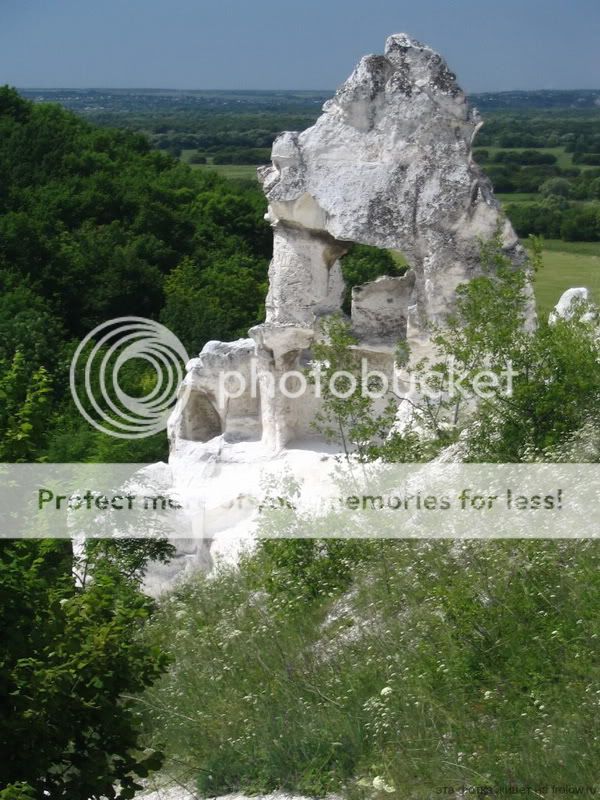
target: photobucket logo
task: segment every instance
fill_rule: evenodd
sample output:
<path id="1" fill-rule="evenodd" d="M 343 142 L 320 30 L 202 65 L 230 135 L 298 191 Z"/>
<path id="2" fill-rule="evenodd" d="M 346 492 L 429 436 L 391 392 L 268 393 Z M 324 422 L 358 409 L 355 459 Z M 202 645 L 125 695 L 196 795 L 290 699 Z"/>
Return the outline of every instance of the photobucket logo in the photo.
<path id="1" fill-rule="evenodd" d="M 274 397 L 278 394 L 289 399 L 297 399 L 310 392 L 316 399 L 325 396 L 346 400 L 356 395 L 373 400 L 383 399 L 392 394 L 400 398 L 415 394 L 434 402 L 449 400 L 489 399 L 499 395 L 510 397 L 513 393 L 514 378 L 519 374 L 508 360 L 502 370 L 483 369 L 475 371 L 464 369 L 451 357 L 442 369 L 412 371 L 395 368 L 391 374 L 369 367 L 368 359 L 362 357 L 359 371 L 353 372 L 348 370 L 328 371 L 328 365 L 316 363 L 308 371 L 290 370 L 275 376 L 272 372 L 258 376 L 257 359 L 252 359 L 249 374 L 234 370 L 220 372 L 218 377 L 217 400 L 220 409 L 225 408 L 230 400 L 248 396 L 255 398 L 262 396 Z"/>
<path id="2" fill-rule="evenodd" d="M 77 407 L 86 420 L 98 430 L 117 438 L 134 439 L 149 437 L 165 429 L 171 409 L 177 398 L 178 389 L 184 376 L 188 355 L 182 343 L 169 329 L 154 321 L 142 317 L 126 316 L 107 321 L 93 329 L 79 344 L 70 365 L 70 390 Z M 121 384 L 125 366 L 136 360 L 144 362 L 142 391 L 135 395 L 129 394 Z"/>

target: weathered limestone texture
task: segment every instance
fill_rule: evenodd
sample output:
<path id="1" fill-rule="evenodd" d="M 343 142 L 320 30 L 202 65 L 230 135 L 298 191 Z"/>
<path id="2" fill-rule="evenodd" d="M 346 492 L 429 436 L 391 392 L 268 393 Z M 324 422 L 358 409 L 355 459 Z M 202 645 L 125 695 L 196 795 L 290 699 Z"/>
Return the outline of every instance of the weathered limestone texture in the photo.
<path id="1" fill-rule="evenodd" d="M 431 323 L 442 325 L 454 306 L 457 286 L 482 273 L 481 242 L 499 233 L 504 252 L 517 269 L 528 269 L 525 253 L 494 197 L 490 183 L 472 159 L 472 143 L 481 122 L 440 55 L 402 33 L 388 38 L 384 55 L 366 56 L 325 107 L 315 125 L 301 133 L 285 132 L 273 144 L 272 164 L 259 169 L 274 237 L 265 323 L 249 330 L 249 338 L 229 343 L 209 342 L 190 364 L 168 427 L 171 441 L 170 478 L 185 508 L 192 508 L 191 525 L 181 530 L 177 557 L 150 576 L 149 589 L 155 594 L 172 587 L 178 577 L 197 570 L 209 571 L 219 559 L 233 560 L 251 539 L 258 514 L 254 500 L 263 497 L 264 477 L 274 480 L 289 473 L 306 490 L 295 507 L 312 511 L 311 499 L 327 496 L 326 475 L 331 479 L 331 496 L 337 489 L 334 470 L 340 448 L 317 439 L 311 424 L 321 405 L 313 391 L 302 391 L 303 368 L 311 364 L 314 345 L 323 335 L 323 320 L 341 310 L 345 289 L 340 261 L 355 242 L 402 253 L 411 267 L 402 277 L 383 277 L 352 289 L 351 319 L 358 355 L 367 359 L 369 368 L 393 375 L 398 342 L 406 342 L 413 364 L 431 352 Z M 599 310 L 580 305 L 590 299 L 586 289 L 574 288 L 564 293 L 549 320 L 570 319 L 583 310 L 583 321 L 598 322 Z M 464 457 L 461 441 L 439 455 L 437 464 L 454 464 Z M 529 284 L 529 324 L 534 325 L 533 296 Z M 412 408 L 407 401 L 401 405 L 396 423 L 401 426 L 403 407 Z M 287 395 L 276 388 L 285 378 Z"/>
<path id="2" fill-rule="evenodd" d="M 311 347 L 321 336 L 323 318 L 340 311 L 345 289 L 340 260 L 354 242 L 403 253 L 411 268 L 401 277 L 384 277 L 352 289 L 351 319 L 359 353 L 368 358 L 369 366 L 393 374 L 397 342 L 406 341 L 414 362 L 430 352 L 430 323 L 442 324 L 454 305 L 456 287 L 481 272 L 480 245 L 499 231 L 504 251 L 517 268 L 526 268 L 526 255 L 493 195 L 491 184 L 472 158 L 472 142 L 481 123 L 441 56 L 403 33 L 388 38 L 384 55 L 366 55 L 328 103 L 314 126 L 302 132 L 285 132 L 273 143 L 272 164 L 257 170 L 268 202 L 268 217 L 274 232 L 273 258 L 270 265 L 266 321 L 249 332 L 250 338 L 231 343 L 208 342 L 199 357 L 190 362 L 180 401 L 170 420 L 171 463 L 175 470 L 221 457 L 234 445 L 255 443 L 257 462 L 300 442 L 305 444 L 316 436 L 311 425 L 320 403 L 310 390 L 286 397 L 277 391 L 278 381 L 287 375 L 286 389 L 301 388 L 300 372 L 311 360 Z M 223 398 L 223 374 L 233 372 L 243 376 L 244 387 Z"/>
<path id="3" fill-rule="evenodd" d="M 441 322 L 452 307 L 456 286 L 478 273 L 480 266 L 480 238 L 490 238 L 500 225 L 505 249 L 517 266 L 527 260 L 510 225 L 501 214 L 488 180 L 471 158 L 472 142 L 482 120 L 469 106 L 452 73 L 438 54 L 401 33 L 388 38 L 384 56 L 365 56 L 332 100 L 328 101 L 315 125 L 302 133 L 285 133 L 273 143 L 272 165 L 258 170 L 270 205 L 268 215 L 275 232 L 266 322 L 312 324 L 313 319 L 331 310 L 339 285 L 339 267 L 336 259 L 350 241 L 403 252 L 412 268 L 410 292 L 398 289 L 394 335 L 402 334 L 414 348 L 428 341 L 428 322 Z M 353 313 L 361 317 L 363 299 L 356 293 Z"/>

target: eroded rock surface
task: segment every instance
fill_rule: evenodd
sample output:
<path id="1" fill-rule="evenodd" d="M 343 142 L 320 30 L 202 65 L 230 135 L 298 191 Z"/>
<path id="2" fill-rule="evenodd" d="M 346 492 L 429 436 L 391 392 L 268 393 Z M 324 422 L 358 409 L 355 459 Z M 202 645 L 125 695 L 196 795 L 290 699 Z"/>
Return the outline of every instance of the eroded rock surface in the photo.
<path id="1" fill-rule="evenodd" d="M 366 55 L 324 108 L 315 125 L 302 132 L 285 132 L 273 144 L 271 165 L 259 169 L 274 237 L 265 322 L 249 331 L 249 338 L 230 343 L 208 342 L 199 357 L 190 361 L 180 400 L 170 420 L 171 464 L 176 484 L 193 496 L 195 476 L 214 475 L 224 465 L 242 465 L 244 477 L 220 481 L 216 497 L 210 498 L 203 524 L 210 537 L 248 525 L 235 513 L 237 496 L 258 479 L 262 465 L 300 468 L 293 459 L 301 456 L 303 474 L 309 478 L 322 457 L 323 442 L 315 442 L 313 423 L 321 402 L 310 389 L 302 391 L 302 369 L 311 363 L 313 344 L 323 336 L 323 319 L 340 312 L 346 291 L 340 262 L 354 243 L 375 246 L 402 254 L 411 268 L 401 277 L 383 277 L 352 289 L 351 323 L 358 342 L 356 350 L 374 368 L 393 378 L 398 341 L 405 341 L 414 363 L 431 352 L 430 323 L 442 324 L 453 307 L 457 285 L 481 273 L 481 241 L 500 233 L 503 249 L 517 269 L 526 266 L 526 254 L 494 197 L 490 183 L 472 158 L 472 143 L 481 122 L 440 55 L 402 33 L 388 38 L 383 55 Z M 243 379 L 237 387 L 232 377 L 227 398 L 223 399 L 224 374 L 234 372 Z M 201 542 L 197 554 L 185 552 L 185 562 L 207 555 Z M 286 380 L 287 395 L 280 392 L 280 380 Z"/>
<path id="2" fill-rule="evenodd" d="M 410 296 L 398 300 L 398 318 L 405 317 L 404 337 L 417 344 L 427 336 L 427 322 L 441 322 L 452 306 L 456 286 L 476 274 L 480 266 L 480 238 L 489 239 L 500 226 L 506 251 L 517 265 L 527 260 L 514 232 L 500 212 L 488 180 L 472 159 L 472 141 L 481 123 L 478 113 L 470 108 L 454 77 L 438 53 L 400 33 L 388 38 L 384 55 L 366 56 L 325 107 L 315 125 L 302 133 L 285 133 L 273 143 L 272 165 L 258 170 L 269 204 L 268 216 L 275 230 L 274 253 L 270 273 L 270 288 L 267 304 L 267 321 L 311 323 L 311 318 L 330 310 L 340 282 L 336 254 L 350 241 L 403 252 L 413 270 L 414 282 Z"/>
<path id="3" fill-rule="evenodd" d="M 429 353 L 431 322 L 441 324 L 454 304 L 456 286 L 481 272 L 480 243 L 500 231 L 504 250 L 518 268 L 527 263 L 524 251 L 494 197 L 490 183 L 472 158 L 472 142 L 482 120 L 469 105 L 454 76 L 437 52 L 401 33 L 387 39 L 384 55 L 366 55 L 328 103 L 314 126 L 302 132 L 285 132 L 273 144 L 272 164 L 258 170 L 269 205 L 267 216 L 274 230 L 273 258 L 270 266 L 266 322 L 250 331 L 251 339 L 229 344 L 209 343 L 190 365 L 186 385 L 192 391 L 173 416 L 170 428 L 175 458 L 183 442 L 201 442 L 221 433 L 232 438 L 257 438 L 273 452 L 308 434 L 319 403 L 305 394 L 298 398 L 272 396 L 268 390 L 274 381 L 309 362 L 311 345 L 320 335 L 320 319 L 340 311 L 345 290 L 340 260 L 354 242 L 402 252 L 411 267 L 404 277 L 385 277 L 354 289 L 352 296 L 352 326 L 365 351 L 391 373 L 396 342 L 406 340 L 415 361 Z M 243 374 L 249 388 L 225 406 L 217 403 L 219 371 L 235 368 Z"/>

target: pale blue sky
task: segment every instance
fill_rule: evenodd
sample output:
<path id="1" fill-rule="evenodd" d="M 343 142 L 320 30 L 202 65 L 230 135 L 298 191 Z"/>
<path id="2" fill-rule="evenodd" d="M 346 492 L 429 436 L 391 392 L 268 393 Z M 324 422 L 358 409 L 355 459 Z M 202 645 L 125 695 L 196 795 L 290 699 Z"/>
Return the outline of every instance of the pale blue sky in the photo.
<path id="1" fill-rule="evenodd" d="M 0 0 L 0 82 L 25 87 L 135 87 L 219 89 L 334 88 L 345 78 L 361 54 L 380 52 L 389 33 L 405 31 L 441 51 L 467 91 L 526 88 L 600 88 L 600 0 L 216 0 Z"/>

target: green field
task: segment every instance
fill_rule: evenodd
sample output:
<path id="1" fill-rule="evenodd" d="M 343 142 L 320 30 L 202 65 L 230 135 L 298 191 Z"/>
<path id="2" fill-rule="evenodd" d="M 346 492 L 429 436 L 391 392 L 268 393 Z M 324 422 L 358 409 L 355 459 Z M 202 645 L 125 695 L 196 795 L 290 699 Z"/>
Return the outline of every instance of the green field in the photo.
<path id="1" fill-rule="evenodd" d="M 257 164 L 216 164 L 212 163 L 211 158 L 208 158 L 209 163 L 203 164 L 191 164 L 189 160 L 191 156 L 199 152 L 194 149 L 183 149 L 181 155 L 181 160 L 188 164 L 192 169 L 208 171 L 213 171 L 228 178 L 235 179 L 251 179 L 256 180 L 257 176 L 256 172 L 257 168 Z"/>
<path id="2" fill-rule="evenodd" d="M 246 179 L 257 180 L 257 165 L 215 164 L 191 164 L 190 166 L 194 169 L 209 171 L 213 171 L 226 177 L 232 179 Z"/>
<path id="3" fill-rule="evenodd" d="M 504 148 L 492 146 L 482 146 L 481 149 L 488 151 L 491 158 L 499 152 L 513 151 L 534 150 L 544 153 L 549 153 L 557 157 L 556 165 L 562 169 L 568 169 L 574 167 L 581 169 L 586 169 L 590 166 L 581 164 L 573 165 L 573 154 L 565 151 L 565 147 L 537 147 L 533 148 L 515 147 L 508 147 Z M 475 144 L 476 149 L 479 146 Z"/>
<path id="4" fill-rule="evenodd" d="M 535 280 L 535 291 L 539 316 L 546 317 L 566 289 L 573 287 L 586 287 L 591 290 L 592 297 L 596 302 L 600 302 L 600 243 L 588 242 L 580 242 L 574 243 L 550 240 L 544 243 L 543 267 L 537 274 Z"/>
<path id="5" fill-rule="evenodd" d="M 575 254 L 591 256 L 600 256 L 600 242 L 589 242 L 585 241 L 575 242 L 568 242 L 558 239 L 554 240 L 550 239 L 545 239 L 543 245 L 545 251 L 560 252 L 567 254 Z"/>
<path id="6" fill-rule="evenodd" d="M 495 193 L 495 197 L 502 203 L 529 202 L 539 200 L 541 196 L 537 193 L 520 193 L 516 192 L 514 193 Z"/>

